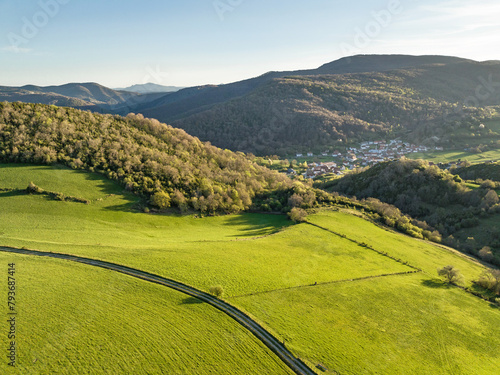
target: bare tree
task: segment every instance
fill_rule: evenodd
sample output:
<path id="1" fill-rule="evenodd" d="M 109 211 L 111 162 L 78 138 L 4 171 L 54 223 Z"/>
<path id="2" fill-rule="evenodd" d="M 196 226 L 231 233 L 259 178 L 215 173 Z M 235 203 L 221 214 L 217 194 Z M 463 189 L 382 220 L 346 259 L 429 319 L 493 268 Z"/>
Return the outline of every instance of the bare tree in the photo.
<path id="1" fill-rule="evenodd" d="M 438 268 L 438 275 L 444 277 L 445 279 L 448 283 L 457 284 L 463 282 L 463 276 L 457 268 L 456 268 L 452 265 L 448 265 L 439 270 Z"/>

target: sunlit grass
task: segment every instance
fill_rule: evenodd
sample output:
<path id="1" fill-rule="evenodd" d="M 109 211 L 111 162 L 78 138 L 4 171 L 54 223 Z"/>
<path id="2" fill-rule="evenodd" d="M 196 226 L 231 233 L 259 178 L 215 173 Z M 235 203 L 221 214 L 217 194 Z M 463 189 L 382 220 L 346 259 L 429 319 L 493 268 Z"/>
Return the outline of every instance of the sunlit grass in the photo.
<path id="1" fill-rule="evenodd" d="M 6 356 L 0 363 L 0 374 L 183 374 L 238 374 L 261 373 L 292 374 L 289 370 L 261 343 L 252 334 L 221 312 L 195 299 L 164 287 L 107 270 L 61 260 L 0 253 L 0 263 L 6 276 L 8 263 L 15 263 L 16 273 L 17 319 L 16 332 L 17 362 L 15 369 L 8 366 Z M 6 305 L 1 310 L 5 317 L 7 313 Z"/>

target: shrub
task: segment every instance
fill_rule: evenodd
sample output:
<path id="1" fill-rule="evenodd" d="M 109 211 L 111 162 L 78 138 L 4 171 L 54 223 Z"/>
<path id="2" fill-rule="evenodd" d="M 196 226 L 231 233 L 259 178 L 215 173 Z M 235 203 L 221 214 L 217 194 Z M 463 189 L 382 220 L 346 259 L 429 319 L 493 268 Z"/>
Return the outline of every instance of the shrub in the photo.
<path id="1" fill-rule="evenodd" d="M 306 220 L 307 216 L 307 212 L 303 209 L 295 207 L 296 208 L 292 208 L 292 210 L 288 213 L 290 219 L 297 223 L 299 222 L 303 222 Z"/>
<path id="2" fill-rule="evenodd" d="M 150 201 L 152 205 L 159 208 L 160 209 L 165 209 L 171 206 L 170 205 L 171 200 L 169 194 L 163 191 L 161 191 L 152 195 L 151 199 Z"/>
<path id="3" fill-rule="evenodd" d="M 224 290 L 222 286 L 218 285 L 216 286 L 214 286 L 210 287 L 209 292 L 214 296 L 218 298 L 220 298 L 223 296 L 224 292 Z"/>
<path id="4" fill-rule="evenodd" d="M 39 187 L 32 182 L 30 182 L 26 190 L 29 194 L 40 194 L 44 192 L 44 190 Z"/>
<path id="5" fill-rule="evenodd" d="M 484 272 L 481 276 L 479 280 L 475 282 L 482 287 L 491 291 L 498 295 L 500 294 L 500 270 L 488 269 L 488 270 Z"/>
<path id="6" fill-rule="evenodd" d="M 487 262 L 491 262 L 494 258 L 494 256 L 492 252 L 490 247 L 486 246 L 484 246 L 479 252 L 478 254 L 481 259 Z"/>

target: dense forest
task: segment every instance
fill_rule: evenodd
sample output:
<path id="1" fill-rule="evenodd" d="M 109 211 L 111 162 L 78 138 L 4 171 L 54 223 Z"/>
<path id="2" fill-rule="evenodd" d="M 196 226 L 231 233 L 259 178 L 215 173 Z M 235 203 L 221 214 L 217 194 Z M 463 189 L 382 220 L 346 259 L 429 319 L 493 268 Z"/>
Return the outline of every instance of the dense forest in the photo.
<path id="1" fill-rule="evenodd" d="M 292 182 L 284 175 L 271 171 L 252 162 L 243 154 L 217 148 L 188 135 L 185 131 L 162 124 L 155 120 L 146 119 L 141 115 L 130 114 L 127 118 L 111 115 L 102 115 L 85 111 L 38 104 L 0 103 L 0 161 L 7 162 L 38 163 L 48 164 L 59 163 L 75 168 L 98 172 L 120 182 L 129 190 L 151 198 L 151 203 L 160 208 L 176 206 L 184 210 L 190 208 L 205 212 L 236 212 L 250 208 L 255 195 L 270 191 L 289 188 Z"/>
<path id="2" fill-rule="evenodd" d="M 470 129 L 477 129 L 483 121 L 493 115 L 494 109 L 465 105 L 457 101 L 460 97 L 456 93 L 448 94 L 443 87 L 444 83 L 436 79 L 436 70 L 413 69 L 390 72 L 294 77 L 275 79 L 245 96 L 216 106 L 210 109 L 176 121 L 172 124 L 218 146 L 263 155 L 275 154 L 286 155 L 308 151 L 322 151 L 351 143 L 383 137 L 398 137 L 414 143 L 450 147 L 461 146 L 453 134 L 465 132 L 470 135 Z M 500 134 L 488 132 L 479 135 L 485 144 L 497 144 Z"/>
<path id="3" fill-rule="evenodd" d="M 500 214 L 500 207 L 498 194 L 490 184 L 484 184 L 476 189 L 469 189 L 460 177 L 421 160 L 403 160 L 381 163 L 363 172 L 350 174 L 342 178 L 318 185 L 325 190 L 359 198 L 368 198 L 373 197 L 395 206 L 404 213 L 427 224 L 439 232 L 445 243 L 457 248 L 476 254 L 485 246 L 490 247 L 494 253 L 500 254 L 500 240 L 494 236 L 484 238 L 481 243 L 470 244 L 464 239 L 460 240 L 453 236 L 464 229 L 468 230 L 478 225 L 481 218 L 491 217 Z"/>

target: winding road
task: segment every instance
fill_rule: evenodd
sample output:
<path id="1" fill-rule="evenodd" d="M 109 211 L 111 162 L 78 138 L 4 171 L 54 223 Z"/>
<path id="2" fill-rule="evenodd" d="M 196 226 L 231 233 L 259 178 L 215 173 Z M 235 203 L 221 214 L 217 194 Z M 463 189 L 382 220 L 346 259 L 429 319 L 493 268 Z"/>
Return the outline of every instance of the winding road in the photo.
<path id="1" fill-rule="evenodd" d="M 303 362 L 297 358 L 276 338 L 268 332 L 261 326 L 244 313 L 228 303 L 221 300 L 209 294 L 192 287 L 176 281 L 136 269 L 109 262 L 76 256 L 66 254 L 14 248 L 0 246 L 0 251 L 28 255 L 50 257 L 72 261 L 116 271 L 131 276 L 168 287 L 203 301 L 222 311 L 252 333 L 285 363 L 291 370 L 300 375 L 315 375 L 316 373 L 312 370 Z"/>

